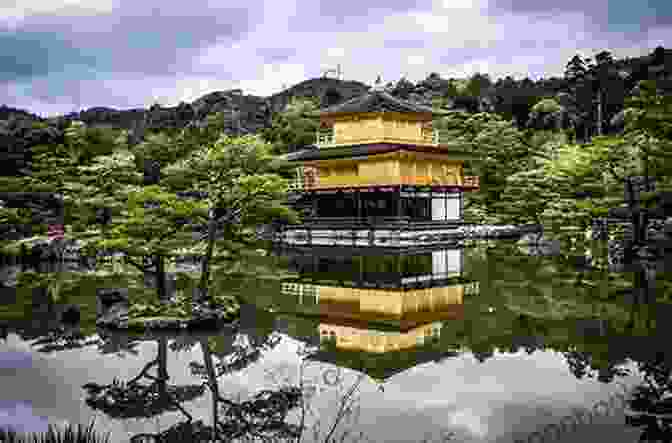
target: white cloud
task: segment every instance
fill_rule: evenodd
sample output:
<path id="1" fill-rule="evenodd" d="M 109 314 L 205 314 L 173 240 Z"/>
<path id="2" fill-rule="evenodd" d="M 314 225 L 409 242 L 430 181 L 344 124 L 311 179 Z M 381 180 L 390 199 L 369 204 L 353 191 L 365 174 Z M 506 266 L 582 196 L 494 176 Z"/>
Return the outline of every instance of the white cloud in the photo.
<path id="1" fill-rule="evenodd" d="M 1 22 L 13 28 L 20 24 L 25 18 L 34 15 L 43 14 L 69 16 L 86 16 L 100 14 L 111 13 L 117 5 L 118 0 L 31 0 L 11 1 L 0 3 L 0 22 Z"/>
<path id="2" fill-rule="evenodd" d="M 346 52 L 344 48 L 338 47 L 335 47 L 327 49 L 327 56 L 336 58 L 340 57 L 344 57 L 344 56 Z"/>
<path id="3" fill-rule="evenodd" d="M 267 96 L 281 91 L 284 84 L 286 87 L 300 82 L 306 80 L 306 73 L 304 64 L 288 63 L 281 63 L 277 64 L 264 64 L 261 70 L 257 77 L 252 79 L 239 81 L 238 85 L 245 93 L 263 96 Z"/>
<path id="4" fill-rule="evenodd" d="M 441 8 L 449 10 L 470 9 L 481 9 L 488 5 L 486 0 L 439 0 L 435 2 L 435 8 Z"/>
<path id="5" fill-rule="evenodd" d="M 425 56 L 418 54 L 412 54 L 414 55 L 409 55 L 406 59 L 408 64 L 413 65 L 424 65 L 426 62 Z"/>
<path id="6" fill-rule="evenodd" d="M 457 426 L 466 428 L 472 434 L 481 438 L 487 435 L 488 426 L 483 421 L 481 417 L 472 410 L 468 409 L 464 409 L 451 414 L 449 418 L 449 422 L 451 426 Z"/>

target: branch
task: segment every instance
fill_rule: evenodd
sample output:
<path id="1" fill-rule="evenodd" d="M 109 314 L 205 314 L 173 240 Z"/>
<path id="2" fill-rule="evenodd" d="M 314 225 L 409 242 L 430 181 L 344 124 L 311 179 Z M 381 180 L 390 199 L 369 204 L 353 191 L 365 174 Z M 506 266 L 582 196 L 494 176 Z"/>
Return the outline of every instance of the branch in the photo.
<path id="1" fill-rule="evenodd" d="M 607 158 L 607 162 L 609 167 L 609 171 L 614 179 L 617 181 L 623 181 L 626 179 L 623 177 L 619 177 L 616 173 L 616 167 L 614 164 L 613 160 Z"/>
<path id="2" fill-rule="evenodd" d="M 255 192 L 253 191 L 238 199 L 232 202 L 227 206 L 235 208 L 241 203 L 252 198 L 255 198 L 262 195 L 271 196 L 271 193 L 259 191 Z M 232 217 L 231 213 L 230 213 L 223 216 L 216 220 L 217 223 L 223 222 L 225 220 L 229 221 Z M 242 208 L 238 207 L 238 212 L 242 211 Z"/>
<path id="3" fill-rule="evenodd" d="M 306 412 L 305 405 L 304 389 L 303 380 L 303 373 L 304 363 L 303 361 L 299 368 L 300 369 L 299 374 L 299 387 L 301 391 L 302 395 L 301 400 L 301 419 L 299 427 L 299 434 L 297 438 L 296 443 L 300 443 L 303 435 L 303 431 L 305 426 L 305 416 Z"/>
<path id="4" fill-rule="evenodd" d="M 142 377 L 147 375 L 146 372 L 152 367 L 156 365 L 158 365 L 158 359 L 154 359 L 156 360 L 151 361 L 145 365 L 145 366 L 140 373 L 140 374 L 128 382 L 127 385 L 134 384 Z"/>
<path id="5" fill-rule="evenodd" d="M 348 391 L 345 395 L 342 400 L 338 411 L 337 416 L 330 430 L 325 439 L 325 442 L 329 442 L 332 436 L 335 431 L 338 424 L 342 419 L 347 409 L 346 404 L 360 384 L 364 377 L 362 374 L 357 381 L 350 387 Z"/>
<path id="6" fill-rule="evenodd" d="M 153 265 L 144 266 L 132 260 L 128 255 L 124 255 L 124 258 L 127 262 L 143 272 L 147 272 L 149 269 L 153 267 Z"/>
<path id="7" fill-rule="evenodd" d="M 167 238 L 173 235 L 179 231 L 181 228 L 182 230 L 182 226 L 178 226 L 166 234 L 162 236 L 159 237 L 159 241 L 162 241 Z"/>

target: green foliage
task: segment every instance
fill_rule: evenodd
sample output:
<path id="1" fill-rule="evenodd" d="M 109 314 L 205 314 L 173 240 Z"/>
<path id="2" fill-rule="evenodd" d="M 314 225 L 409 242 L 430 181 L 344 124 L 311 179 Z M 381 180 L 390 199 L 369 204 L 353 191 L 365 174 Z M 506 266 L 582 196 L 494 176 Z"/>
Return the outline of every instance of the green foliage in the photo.
<path id="1" fill-rule="evenodd" d="M 536 103 L 532 108 L 532 112 L 545 113 L 553 113 L 562 111 L 562 107 L 557 103 L 557 101 L 551 98 L 545 98 Z"/>
<path id="2" fill-rule="evenodd" d="M 480 191 L 469 196 L 469 204 L 480 208 L 487 214 L 495 214 L 494 204 L 501 201 L 501 195 L 506 185 L 507 178 L 520 170 L 522 161 L 529 157 L 533 151 L 526 134 L 515 127 L 512 122 L 504 120 L 499 116 L 488 113 L 476 114 L 452 114 L 434 121 L 434 126 L 441 131 L 452 144 L 477 156 L 479 160 L 469 161 L 465 164 L 465 175 L 475 175 L 480 177 Z"/>
<path id="3" fill-rule="evenodd" d="M 186 128 L 175 134 L 170 134 L 166 132 L 151 133 L 146 136 L 143 142 L 133 148 L 133 152 L 136 156 L 135 163 L 138 170 L 142 170 L 145 160 L 150 160 L 157 161 L 162 168 L 188 155 L 203 144 L 212 143 L 217 136 L 222 133 L 221 122 L 222 118 L 220 113 L 207 118 L 211 125 L 204 128 Z"/>
<path id="4" fill-rule="evenodd" d="M 140 298 L 131 298 L 129 309 L 129 319 L 135 319 L 147 317 L 174 317 L 187 319 L 191 317 L 191 297 L 178 293 L 171 304 L 162 303 L 156 298 L 150 298 L 146 297 Z"/>
<path id="5" fill-rule="evenodd" d="M 236 219 L 236 226 L 228 226 L 231 231 L 240 233 L 256 224 L 278 217 L 289 217 L 292 213 L 284 204 L 288 185 L 286 180 L 271 172 L 273 158 L 270 151 L 272 147 L 255 136 L 246 136 L 238 138 L 223 136 L 213 145 L 196 151 L 189 157 L 166 168 L 165 173 L 165 182 L 173 190 L 199 189 L 208 193 L 207 203 L 210 208 L 226 208 L 229 221 Z"/>
<path id="6" fill-rule="evenodd" d="M 464 86 L 461 91 L 461 95 L 465 95 L 475 97 L 479 97 L 485 94 L 485 92 L 493 85 L 488 74 L 475 73 L 475 74 L 471 76 L 467 83 Z"/>
<path id="7" fill-rule="evenodd" d="M 273 153 L 277 154 L 281 154 L 294 151 L 305 147 L 314 143 L 316 133 L 319 127 L 319 120 L 313 117 L 307 117 L 307 113 L 316 111 L 320 108 L 316 99 L 297 98 L 288 104 L 284 111 L 274 116 L 271 127 L 267 128 L 262 131 L 262 136 L 265 141 L 273 145 Z"/>

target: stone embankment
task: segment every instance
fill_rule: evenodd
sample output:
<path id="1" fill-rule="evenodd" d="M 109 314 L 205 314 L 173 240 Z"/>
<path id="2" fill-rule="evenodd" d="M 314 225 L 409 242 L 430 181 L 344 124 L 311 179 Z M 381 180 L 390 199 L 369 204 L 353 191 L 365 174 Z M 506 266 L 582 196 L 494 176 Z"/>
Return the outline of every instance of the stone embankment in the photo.
<path id="1" fill-rule="evenodd" d="M 531 233 L 540 233 L 542 229 L 540 225 L 487 225 L 465 224 L 458 229 L 464 237 L 468 239 L 473 238 L 512 238 Z"/>
<path id="2" fill-rule="evenodd" d="M 122 288 L 99 288 L 97 292 L 97 318 L 96 325 L 104 328 L 130 330 L 173 330 L 196 329 L 218 329 L 222 327 L 236 328 L 237 322 L 231 318 L 231 313 L 224 309 L 210 308 L 196 304 L 192 305 L 192 313 L 191 318 L 163 317 L 152 317 L 133 319 L 128 317 L 130 306 L 128 289 Z"/>

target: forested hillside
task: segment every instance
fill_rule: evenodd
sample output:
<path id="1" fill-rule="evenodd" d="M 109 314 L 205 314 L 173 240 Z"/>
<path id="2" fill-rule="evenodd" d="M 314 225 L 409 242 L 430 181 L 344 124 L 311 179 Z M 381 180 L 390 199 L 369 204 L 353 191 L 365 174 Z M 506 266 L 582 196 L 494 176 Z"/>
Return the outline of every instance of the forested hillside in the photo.
<path id="1" fill-rule="evenodd" d="M 434 72 L 415 84 L 403 78 L 388 85 L 397 96 L 426 104 L 464 110 L 469 113 L 492 112 L 514 122 L 518 128 L 542 129 L 559 126 L 570 131 L 583 141 L 599 133 L 609 133 L 619 129 L 623 119 L 618 119 L 625 99 L 640 80 L 655 80 L 664 92 L 672 91 L 672 51 L 658 46 L 649 56 L 615 60 L 608 51 L 602 51 L 589 60 L 576 56 L 569 61 L 563 78 L 548 78 L 535 81 L 528 79 L 516 80 L 511 77 L 492 79 L 485 73 L 478 73 L 467 79 L 444 79 Z M 363 83 L 329 78 L 317 78 L 304 81 L 270 97 L 246 95 L 240 90 L 214 91 L 190 103 L 182 103 L 174 107 L 163 107 L 157 104 L 147 109 L 118 110 L 104 107 L 97 107 L 53 118 L 42 118 L 29 111 L 0 106 L 0 162 L 3 166 L 2 176 L 15 174 L 28 166 L 31 146 L 62 143 L 65 128 L 73 121 L 80 120 L 90 127 L 102 127 L 128 130 L 129 143 L 133 145 L 141 142 L 148 134 L 160 131 L 174 132 L 183 128 L 204 126 L 208 116 L 218 114 L 223 128 L 228 133 L 255 133 L 272 125 L 273 118 L 295 98 L 314 98 L 320 106 L 338 103 L 364 93 L 370 87 Z"/>

